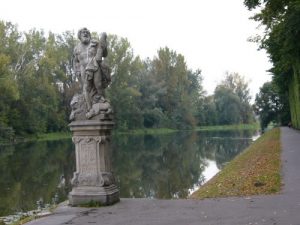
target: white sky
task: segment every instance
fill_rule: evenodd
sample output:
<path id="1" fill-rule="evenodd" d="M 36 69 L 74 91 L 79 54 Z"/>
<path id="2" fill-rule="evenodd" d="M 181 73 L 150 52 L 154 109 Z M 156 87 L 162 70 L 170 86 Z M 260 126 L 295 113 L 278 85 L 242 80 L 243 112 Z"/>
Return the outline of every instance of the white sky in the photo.
<path id="1" fill-rule="evenodd" d="M 243 4 L 243 0 L 161 0 L 87 0 L 83 1 L 73 0 L 0 0 L 0 20 L 9 21 L 18 25 L 19 31 L 27 31 L 32 28 L 61 33 L 68 30 L 76 32 L 82 27 L 86 27 L 92 31 L 100 33 L 104 31 L 110 34 L 114 34 L 128 38 L 135 53 L 143 58 L 155 56 L 159 48 L 166 46 L 185 56 L 188 67 L 192 69 L 201 69 L 204 77 L 203 86 L 210 95 L 218 83 L 223 79 L 225 72 L 237 72 L 245 77 L 250 82 L 249 86 L 253 97 L 263 83 L 271 79 L 267 72 L 271 65 L 264 51 L 257 51 L 258 46 L 254 43 L 247 42 L 247 38 L 256 34 L 258 24 L 248 18 L 254 13 L 248 11 Z"/>

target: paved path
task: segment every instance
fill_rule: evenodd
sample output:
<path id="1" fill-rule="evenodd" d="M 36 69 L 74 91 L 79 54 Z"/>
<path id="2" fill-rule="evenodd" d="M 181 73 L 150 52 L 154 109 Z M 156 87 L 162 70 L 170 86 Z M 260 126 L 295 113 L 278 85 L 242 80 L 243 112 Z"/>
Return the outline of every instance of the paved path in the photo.
<path id="1" fill-rule="evenodd" d="M 112 206 L 94 209 L 80 208 L 73 208 L 66 205 L 59 206 L 53 215 L 27 223 L 30 225 L 58 225 L 62 224 L 85 225 L 93 224 L 102 225 L 205 225 L 300 225 L 300 132 L 287 128 L 281 128 L 282 157 L 283 167 L 282 169 L 284 186 L 281 194 L 265 196 L 257 196 L 245 198 L 225 198 L 209 200 L 159 200 L 137 199 L 121 199 L 121 202 Z"/>

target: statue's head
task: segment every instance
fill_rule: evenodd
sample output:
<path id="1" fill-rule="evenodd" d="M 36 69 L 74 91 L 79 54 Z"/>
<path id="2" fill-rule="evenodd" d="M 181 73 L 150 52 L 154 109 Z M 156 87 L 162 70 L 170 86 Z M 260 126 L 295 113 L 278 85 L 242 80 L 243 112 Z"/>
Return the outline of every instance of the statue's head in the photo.
<path id="1" fill-rule="evenodd" d="M 79 30 L 77 35 L 81 42 L 85 44 L 88 44 L 89 43 L 91 39 L 91 35 L 90 31 L 86 28 L 83 28 Z"/>

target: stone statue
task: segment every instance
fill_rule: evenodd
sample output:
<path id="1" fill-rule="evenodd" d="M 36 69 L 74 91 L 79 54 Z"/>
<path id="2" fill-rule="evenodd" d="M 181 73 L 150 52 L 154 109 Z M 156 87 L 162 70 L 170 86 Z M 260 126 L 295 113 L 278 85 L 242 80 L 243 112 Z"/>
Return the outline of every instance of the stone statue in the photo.
<path id="1" fill-rule="evenodd" d="M 78 36 L 80 43 L 74 48 L 73 63 L 73 68 L 78 79 L 81 85 L 81 93 L 76 93 L 70 103 L 72 110 L 70 117 L 72 121 L 69 125 L 72 135 L 72 139 L 75 145 L 76 165 L 76 170 L 74 173 L 72 181 L 72 190 L 69 194 L 69 204 L 73 206 L 94 202 L 98 202 L 102 205 L 109 205 L 119 201 L 119 191 L 114 178 L 111 162 L 111 150 L 110 146 L 111 134 L 114 124 L 112 116 L 112 110 L 109 102 L 105 99 L 105 95 L 104 91 L 111 81 L 109 67 L 105 64 L 104 59 L 107 55 L 107 37 L 106 32 L 102 34 L 100 40 L 92 40 L 90 32 L 86 27 L 78 31 Z"/>
<path id="2" fill-rule="evenodd" d="M 110 70 L 108 66 L 102 59 L 108 55 L 107 46 L 107 37 L 106 33 L 103 33 L 99 41 L 91 39 L 91 33 L 87 28 L 83 28 L 78 31 L 78 36 L 80 43 L 74 48 L 73 62 L 73 66 L 76 76 L 79 80 L 82 88 L 82 93 L 74 96 L 71 102 L 72 111 L 70 116 L 70 120 L 98 119 L 102 120 L 108 117 L 113 113 L 111 107 L 105 97 L 104 89 L 111 83 Z"/>

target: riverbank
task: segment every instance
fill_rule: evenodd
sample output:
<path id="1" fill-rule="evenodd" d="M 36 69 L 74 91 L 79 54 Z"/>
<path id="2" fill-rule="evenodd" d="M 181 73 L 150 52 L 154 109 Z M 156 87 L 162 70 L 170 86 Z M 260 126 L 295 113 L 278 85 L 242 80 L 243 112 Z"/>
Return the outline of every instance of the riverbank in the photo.
<path id="1" fill-rule="evenodd" d="M 113 134 L 116 135 L 130 134 L 131 135 L 144 135 L 146 134 L 153 135 L 168 134 L 173 133 L 181 131 L 180 130 L 168 128 L 144 128 L 146 129 L 141 129 L 125 130 L 126 131 L 118 130 L 113 130 Z"/>
<path id="2" fill-rule="evenodd" d="M 274 128 L 263 135 L 258 139 L 248 148 L 227 165 L 213 178 L 205 184 L 198 190 L 192 194 L 191 198 L 196 199 L 211 198 L 235 196 L 244 196 L 276 193 L 280 191 L 281 183 L 281 179 L 280 172 L 281 174 L 280 151 L 281 151 L 280 144 L 280 128 Z"/>
<path id="3" fill-rule="evenodd" d="M 17 136 L 10 140 L 0 140 L 0 145 L 8 145 L 20 143 L 35 141 L 51 141 L 56 140 L 71 139 L 71 136 L 72 138 L 71 132 L 52 132 L 54 133 L 37 134 L 33 135 Z"/>
<path id="4" fill-rule="evenodd" d="M 115 131 L 115 134 L 130 134 L 135 135 L 154 134 L 152 135 L 161 134 L 167 134 L 182 131 L 220 131 L 239 130 L 259 130 L 259 125 L 258 123 L 255 123 L 251 124 L 242 124 L 226 125 L 206 126 L 200 126 L 193 129 L 187 129 L 183 130 L 166 128 L 155 128 L 139 129 L 123 131 Z"/>
<path id="5" fill-rule="evenodd" d="M 35 136 L 31 137 L 28 137 L 27 140 L 32 141 L 48 141 L 57 140 L 70 139 L 72 136 L 71 132 L 55 132 L 53 133 L 39 134 Z"/>
<path id="6" fill-rule="evenodd" d="M 208 126 L 201 126 L 194 129 L 196 131 L 220 131 L 237 130 L 259 130 L 260 128 L 259 123 L 254 123 L 252 124 L 242 124 L 230 125 L 226 125 Z"/>
<path id="7" fill-rule="evenodd" d="M 188 129 L 184 130 L 167 128 L 154 128 L 136 129 L 123 131 L 119 130 L 113 130 L 113 134 L 116 135 L 128 134 L 133 135 L 156 135 L 169 134 L 182 131 L 218 131 L 239 130 L 257 130 L 259 129 L 259 125 L 258 123 L 254 123 L 252 124 L 242 124 L 228 125 L 206 126 L 197 127 L 193 129 Z M 53 140 L 66 139 L 71 138 L 71 133 L 69 132 L 58 132 L 56 133 L 52 133 L 36 135 L 36 137 L 29 138 L 29 140 L 36 140 L 40 141 Z"/>
<path id="8" fill-rule="evenodd" d="M 282 164 L 282 180 L 284 184 L 280 193 L 271 195 L 263 195 L 247 197 L 235 197 L 198 200 L 185 199 L 171 200 L 141 199 L 123 199 L 118 203 L 112 206 L 97 208 L 87 208 L 71 207 L 64 205 L 57 208 L 52 215 L 29 222 L 28 225 L 34 225 L 47 224 L 51 225 L 68 224 L 79 225 L 83 224 L 112 225 L 122 224 L 123 225 L 130 225 L 135 224 L 144 225 L 148 224 L 155 225 L 163 224 L 168 225 L 199 224 L 200 220 L 202 225 L 230 225 L 253 224 L 287 224 L 294 225 L 299 224 L 300 218 L 299 212 L 300 210 L 300 166 L 299 162 L 300 154 L 299 148 L 300 144 L 300 132 L 289 128 L 281 128 L 280 141 L 282 148 L 281 160 Z"/>
<path id="9" fill-rule="evenodd" d="M 259 124 L 254 123 L 252 124 L 247 124 L 229 125 L 207 126 L 203 126 L 188 130 L 183 130 L 167 128 L 154 128 L 138 129 L 122 131 L 118 130 L 113 130 L 113 134 L 116 135 L 130 134 L 131 135 L 146 135 L 144 134 L 155 135 L 168 134 L 183 131 L 217 131 L 240 130 L 259 130 Z M 34 141 L 48 141 L 57 140 L 70 139 L 72 136 L 71 132 L 55 132 L 51 133 L 39 134 L 34 135 L 18 136 L 12 140 L 8 141 L 0 140 L 0 145 L 11 144 L 23 142 Z"/>

